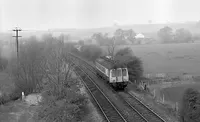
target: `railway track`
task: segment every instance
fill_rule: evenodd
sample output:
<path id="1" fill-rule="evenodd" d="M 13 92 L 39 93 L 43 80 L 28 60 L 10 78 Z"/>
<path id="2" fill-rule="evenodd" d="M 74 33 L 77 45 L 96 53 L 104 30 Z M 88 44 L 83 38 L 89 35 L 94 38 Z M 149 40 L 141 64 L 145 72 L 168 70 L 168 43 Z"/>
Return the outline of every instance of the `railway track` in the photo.
<path id="1" fill-rule="evenodd" d="M 142 116 L 149 122 L 164 122 L 166 121 L 162 118 L 147 106 L 144 104 L 136 97 L 130 93 L 126 93 L 122 92 L 124 93 L 119 93 L 122 97 L 123 95 L 124 100 L 130 104 L 130 106 L 131 106 L 137 110 L 141 115 Z"/>
<path id="2" fill-rule="evenodd" d="M 124 95 L 122 95 L 124 102 L 128 108 L 132 110 L 133 115 L 135 115 L 135 120 L 139 120 L 139 122 L 165 122 L 165 120 L 163 119 L 157 114 L 153 111 L 147 106 L 141 102 L 141 101 L 131 94 L 129 93 L 125 93 L 123 92 Z M 75 56 L 76 60 L 81 60 L 82 64 L 81 62 L 82 69 L 88 70 L 94 74 L 96 74 L 95 72 L 95 68 L 89 64 L 85 61 L 76 56 Z M 74 55 L 70 55 L 73 56 L 74 56 Z M 121 96 L 120 94 L 119 96 Z"/>
<path id="3" fill-rule="evenodd" d="M 79 75 L 86 87 L 89 92 L 98 106 L 104 116 L 106 121 L 111 122 L 127 122 L 126 120 L 117 109 L 112 103 L 106 96 L 102 91 L 95 83 L 87 74 L 87 73 L 82 70 L 79 66 L 76 66 L 75 68 L 75 72 Z"/>
<path id="4" fill-rule="evenodd" d="M 146 118 L 142 116 L 143 115 L 139 113 L 129 102 L 124 100 L 124 103 L 123 103 L 128 109 L 129 107 L 129 116 L 125 115 L 123 116 L 127 116 L 128 120 L 132 122 L 131 120 L 133 120 L 137 122 L 148 122 L 148 120 L 146 120 Z M 87 67 L 82 65 L 81 69 L 86 70 L 87 70 Z M 94 72 L 93 72 L 91 73 L 96 73 Z"/>

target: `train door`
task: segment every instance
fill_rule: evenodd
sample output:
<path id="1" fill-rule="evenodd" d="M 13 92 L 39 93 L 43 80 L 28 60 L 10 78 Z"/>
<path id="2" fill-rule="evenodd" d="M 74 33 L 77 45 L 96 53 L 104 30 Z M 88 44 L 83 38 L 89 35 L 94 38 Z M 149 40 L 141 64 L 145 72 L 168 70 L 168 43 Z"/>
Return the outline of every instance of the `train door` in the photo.
<path id="1" fill-rule="evenodd" d="M 116 71 L 116 81 L 118 82 L 122 82 L 122 69 L 120 68 L 119 67 Z"/>

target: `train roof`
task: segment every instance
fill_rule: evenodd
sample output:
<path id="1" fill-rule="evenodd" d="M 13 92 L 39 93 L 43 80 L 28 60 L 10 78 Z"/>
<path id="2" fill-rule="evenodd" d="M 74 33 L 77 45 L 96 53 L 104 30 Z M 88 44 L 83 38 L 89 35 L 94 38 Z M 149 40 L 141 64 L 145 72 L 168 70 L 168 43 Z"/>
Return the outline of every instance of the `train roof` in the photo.
<path id="1" fill-rule="evenodd" d="M 107 68 L 110 69 L 121 67 L 126 67 L 118 64 L 116 64 L 118 63 L 112 60 L 107 57 L 103 56 L 105 57 L 101 57 L 96 60 L 96 62 L 97 62 Z"/>

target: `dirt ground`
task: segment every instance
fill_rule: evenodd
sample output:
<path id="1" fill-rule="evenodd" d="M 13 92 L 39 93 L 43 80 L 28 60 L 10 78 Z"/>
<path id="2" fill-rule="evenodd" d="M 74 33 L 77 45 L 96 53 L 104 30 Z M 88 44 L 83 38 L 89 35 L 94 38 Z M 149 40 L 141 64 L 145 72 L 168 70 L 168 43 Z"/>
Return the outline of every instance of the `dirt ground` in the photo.
<path id="1" fill-rule="evenodd" d="M 38 106 L 31 106 L 25 102 L 24 102 L 20 100 L 16 100 L 18 101 L 11 102 L 1 106 L 0 109 L 0 122 L 35 122 L 33 118 L 34 113 Z"/>

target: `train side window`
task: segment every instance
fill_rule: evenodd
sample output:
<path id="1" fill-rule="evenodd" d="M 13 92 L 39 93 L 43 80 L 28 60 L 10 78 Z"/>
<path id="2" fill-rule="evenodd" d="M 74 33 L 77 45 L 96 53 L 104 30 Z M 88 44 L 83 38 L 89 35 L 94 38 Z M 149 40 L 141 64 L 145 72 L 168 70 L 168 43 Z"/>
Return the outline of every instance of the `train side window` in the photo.
<path id="1" fill-rule="evenodd" d="M 124 67 L 122 70 L 122 74 L 123 76 L 127 76 L 127 71 Z"/>

